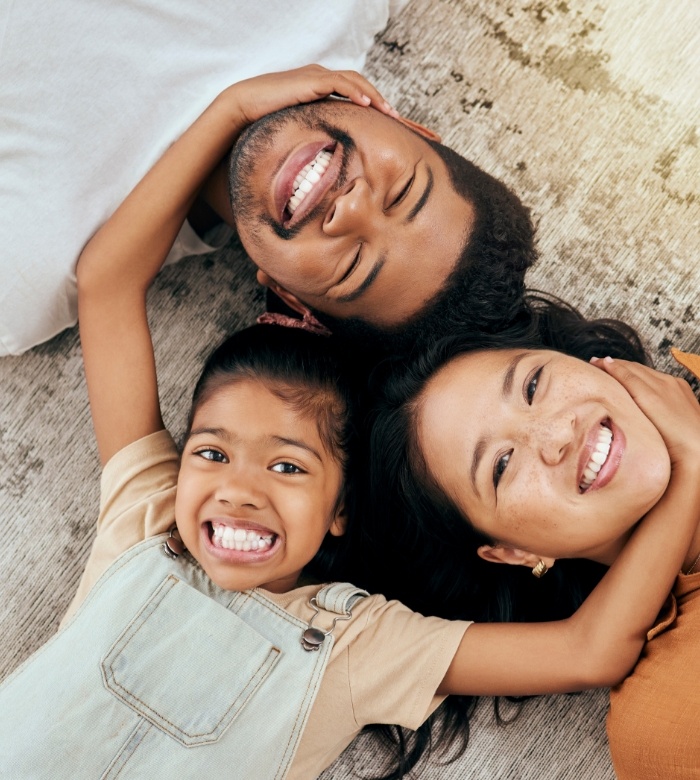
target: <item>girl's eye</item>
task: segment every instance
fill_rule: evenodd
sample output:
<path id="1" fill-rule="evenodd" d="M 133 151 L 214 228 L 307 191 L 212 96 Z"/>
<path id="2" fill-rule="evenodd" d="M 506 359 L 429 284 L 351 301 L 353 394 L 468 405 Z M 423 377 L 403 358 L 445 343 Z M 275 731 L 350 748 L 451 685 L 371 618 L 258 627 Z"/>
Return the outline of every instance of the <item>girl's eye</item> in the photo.
<path id="1" fill-rule="evenodd" d="M 527 384 L 525 394 L 528 405 L 532 404 L 538 385 L 539 379 L 543 369 L 541 366 L 530 378 Z"/>
<path id="2" fill-rule="evenodd" d="M 210 448 L 203 448 L 195 452 L 195 455 L 204 459 L 215 462 L 223 463 L 227 462 L 226 456 L 218 450 Z"/>
<path id="3" fill-rule="evenodd" d="M 271 470 L 277 473 L 286 474 L 298 474 L 305 473 L 301 468 L 292 463 L 286 462 L 282 462 L 276 464 L 271 467 Z"/>
<path id="4" fill-rule="evenodd" d="M 501 478 L 506 469 L 512 454 L 512 450 L 499 457 L 494 466 L 493 477 L 494 488 L 497 488 Z"/>

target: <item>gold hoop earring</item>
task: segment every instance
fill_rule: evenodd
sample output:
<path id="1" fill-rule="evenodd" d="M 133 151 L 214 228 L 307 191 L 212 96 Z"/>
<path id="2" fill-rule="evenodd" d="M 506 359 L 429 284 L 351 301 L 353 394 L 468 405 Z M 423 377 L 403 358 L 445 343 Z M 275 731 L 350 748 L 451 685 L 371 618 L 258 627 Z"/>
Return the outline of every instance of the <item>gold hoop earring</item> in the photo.
<path id="1" fill-rule="evenodd" d="M 548 572 L 548 568 L 544 561 L 541 558 L 538 563 L 533 567 L 532 572 L 533 576 L 539 579 L 544 576 Z"/>

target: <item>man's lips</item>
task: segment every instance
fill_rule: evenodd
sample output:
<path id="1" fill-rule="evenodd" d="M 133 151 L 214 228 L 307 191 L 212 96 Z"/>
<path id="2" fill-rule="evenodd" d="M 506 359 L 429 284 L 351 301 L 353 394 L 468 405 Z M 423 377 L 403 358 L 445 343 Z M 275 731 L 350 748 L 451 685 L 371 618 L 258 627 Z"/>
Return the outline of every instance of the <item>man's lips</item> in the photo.
<path id="1" fill-rule="evenodd" d="M 275 216 L 281 225 L 285 227 L 291 227 L 298 222 L 318 204 L 337 181 L 342 165 L 342 149 L 336 142 L 325 140 L 307 144 L 293 151 L 283 164 L 273 182 L 273 189 Z M 304 167 L 313 161 L 321 150 L 327 150 L 333 153 L 327 169 L 319 181 L 298 206 L 291 218 L 286 210 L 288 202 L 293 193 L 293 185 L 297 176 Z"/>
<path id="2" fill-rule="evenodd" d="M 626 440 L 622 431 L 609 417 L 593 427 L 589 433 L 579 459 L 577 474 L 577 487 L 581 485 L 583 473 L 591 457 L 598 439 L 598 433 L 603 423 L 612 433 L 612 439 L 607 457 L 591 484 L 585 488 L 584 493 L 588 493 L 599 489 L 605 486 L 613 479 L 620 465 L 626 446 Z"/>

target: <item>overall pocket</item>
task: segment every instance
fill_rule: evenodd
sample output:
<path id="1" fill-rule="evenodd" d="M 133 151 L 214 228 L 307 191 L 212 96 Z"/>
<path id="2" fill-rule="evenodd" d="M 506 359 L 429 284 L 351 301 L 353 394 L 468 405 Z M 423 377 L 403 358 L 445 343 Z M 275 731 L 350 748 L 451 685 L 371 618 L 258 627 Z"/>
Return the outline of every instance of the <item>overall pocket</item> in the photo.
<path id="1" fill-rule="evenodd" d="M 171 574 L 165 579 L 131 621 L 101 662 L 102 676 L 108 690 L 137 713 L 186 747 L 216 742 L 237 716 L 276 664 L 281 652 L 235 614 Z"/>

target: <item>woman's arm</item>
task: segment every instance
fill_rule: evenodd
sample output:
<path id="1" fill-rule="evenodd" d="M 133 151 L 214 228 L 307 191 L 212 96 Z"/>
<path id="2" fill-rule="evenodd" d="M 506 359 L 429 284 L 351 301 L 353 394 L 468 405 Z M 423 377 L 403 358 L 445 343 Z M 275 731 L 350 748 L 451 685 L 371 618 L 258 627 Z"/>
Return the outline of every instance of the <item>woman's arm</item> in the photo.
<path id="1" fill-rule="evenodd" d="M 224 91 L 168 150 L 85 247 L 79 259 L 77 271 L 80 332 L 91 410 L 101 462 L 105 464 L 110 457 L 129 443 L 162 428 L 152 343 L 146 313 L 146 292 L 160 268 L 202 184 L 212 172 L 244 127 L 266 114 L 291 105 L 314 101 L 334 93 L 394 115 L 377 90 L 358 74 L 352 71 L 336 72 L 315 65 L 283 73 L 269 74 L 237 83 Z"/>
<path id="2" fill-rule="evenodd" d="M 646 634 L 670 591 L 700 518 L 700 407 L 687 382 L 626 361 L 598 362 L 601 367 L 623 384 L 661 433 L 671 455 L 672 479 L 663 497 L 642 521 L 604 578 L 572 617 L 558 622 L 523 624 L 474 624 L 468 629 L 438 692 L 445 694 L 520 695 L 563 692 L 616 684 L 633 668 L 646 639 Z"/>

